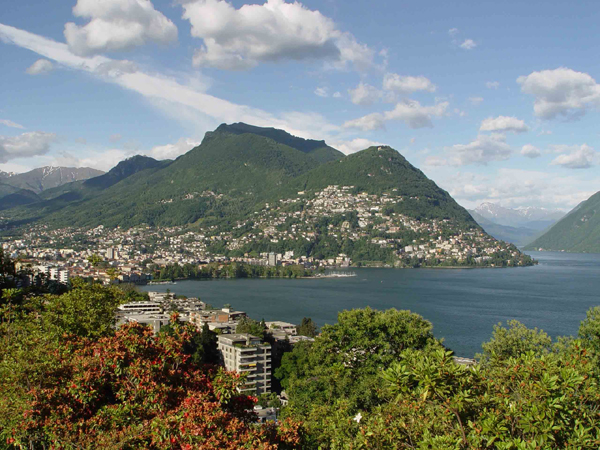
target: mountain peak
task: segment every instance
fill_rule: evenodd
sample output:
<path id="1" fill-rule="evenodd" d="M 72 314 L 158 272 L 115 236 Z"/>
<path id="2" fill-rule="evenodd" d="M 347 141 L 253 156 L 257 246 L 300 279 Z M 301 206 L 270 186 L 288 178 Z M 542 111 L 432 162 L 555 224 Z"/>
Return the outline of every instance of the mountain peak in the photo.
<path id="1" fill-rule="evenodd" d="M 171 160 L 159 161 L 147 156 L 141 155 L 135 155 L 120 162 L 107 173 L 85 181 L 84 185 L 90 187 L 104 189 L 111 186 L 124 179 L 142 170 L 154 168 L 163 167 L 171 162 Z"/>
<path id="2" fill-rule="evenodd" d="M 211 139 L 223 134 L 231 134 L 238 135 L 248 133 L 268 138 L 310 155 L 319 162 L 326 162 L 343 158 L 344 154 L 326 144 L 325 140 L 318 140 L 306 139 L 292 135 L 284 130 L 271 127 L 260 127 L 240 122 L 231 124 L 222 124 L 213 132 L 206 133 L 205 139 Z"/>

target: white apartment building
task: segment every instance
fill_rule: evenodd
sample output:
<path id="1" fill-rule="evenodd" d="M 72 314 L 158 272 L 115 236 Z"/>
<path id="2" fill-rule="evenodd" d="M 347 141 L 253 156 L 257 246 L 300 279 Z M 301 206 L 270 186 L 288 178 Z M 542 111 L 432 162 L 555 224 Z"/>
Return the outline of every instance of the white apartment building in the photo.
<path id="1" fill-rule="evenodd" d="M 70 276 L 68 271 L 66 270 L 60 270 L 58 274 L 58 281 L 61 283 L 66 284 L 69 282 Z"/>
<path id="2" fill-rule="evenodd" d="M 257 395 L 270 392 L 271 386 L 271 345 L 263 343 L 260 338 L 247 334 L 218 335 L 218 348 L 221 354 L 224 365 L 227 370 L 247 375 L 245 384 L 239 388 L 240 392 L 254 393 Z"/>
<path id="3" fill-rule="evenodd" d="M 293 336 L 297 335 L 297 329 L 295 324 L 279 321 L 272 321 L 265 323 L 269 330 L 280 330 L 284 332 L 289 335 Z"/>
<path id="4" fill-rule="evenodd" d="M 118 310 L 128 314 L 135 313 L 139 314 L 148 313 L 161 313 L 163 308 L 161 304 L 157 302 L 147 301 L 136 301 L 124 304 L 123 304 L 118 307 Z"/>

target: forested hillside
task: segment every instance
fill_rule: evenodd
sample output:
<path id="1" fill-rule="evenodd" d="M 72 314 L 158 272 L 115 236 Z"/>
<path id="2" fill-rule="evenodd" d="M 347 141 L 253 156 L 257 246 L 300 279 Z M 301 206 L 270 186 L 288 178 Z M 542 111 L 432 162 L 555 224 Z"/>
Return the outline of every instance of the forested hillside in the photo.
<path id="1" fill-rule="evenodd" d="M 387 190 L 406 199 L 398 210 L 414 217 L 443 218 L 455 220 L 469 226 L 477 226 L 468 213 L 449 196 L 397 152 L 389 147 L 371 148 L 346 157 L 323 142 L 297 138 L 281 130 L 254 127 L 244 124 L 224 125 L 207 134 L 202 144 L 172 162 L 159 162 L 146 157 L 136 157 L 121 163 L 106 174 L 86 181 L 68 184 L 44 193 L 44 201 L 14 211 L 8 215 L 18 221 L 43 221 L 55 226 L 89 226 L 102 225 L 127 227 L 143 224 L 162 226 L 184 225 L 199 222 L 219 223 L 245 219 L 265 203 L 293 197 L 301 190 L 314 192 L 332 185 L 349 185 L 360 191 L 379 194 Z"/>
<path id="2" fill-rule="evenodd" d="M 579 252 L 587 252 L 596 253 L 600 252 L 600 191 L 582 203 L 556 224 L 546 233 L 527 246 L 527 249 L 535 250 L 539 249 L 560 251 Z"/>

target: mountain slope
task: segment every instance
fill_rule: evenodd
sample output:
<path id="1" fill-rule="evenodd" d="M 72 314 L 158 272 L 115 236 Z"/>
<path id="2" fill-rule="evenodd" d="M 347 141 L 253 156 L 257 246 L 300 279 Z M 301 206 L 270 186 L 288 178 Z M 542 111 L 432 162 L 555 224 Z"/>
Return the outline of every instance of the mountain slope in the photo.
<path id="1" fill-rule="evenodd" d="M 202 144 L 166 166 L 155 169 L 150 177 L 144 172 L 126 178 L 85 202 L 70 206 L 48 218 L 52 223 L 63 224 L 67 215 L 73 224 L 84 226 L 92 225 L 96 222 L 111 226 L 131 226 L 143 223 L 166 226 L 183 225 L 205 218 L 219 220 L 223 217 L 237 217 L 249 213 L 257 202 L 263 202 L 276 196 L 275 192 L 296 176 L 318 166 L 318 162 L 309 155 L 265 137 L 253 134 L 214 133 L 208 133 Z"/>
<path id="2" fill-rule="evenodd" d="M 19 174 L 2 174 L 2 182 L 20 189 L 26 189 L 34 192 L 38 194 L 48 189 L 55 188 L 62 185 L 76 181 L 85 180 L 101 175 L 105 172 L 90 168 L 81 168 L 61 167 L 47 166 L 32 170 L 28 172 Z"/>
<path id="3" fill-rule="evenodd" d="M 30 190 L 25 189 L 21 189 L 16 192 L 10 194 L 0 198 L 0 210 L 4 210 L 26 205 L 28 205 L 39 202 L 41 201 L 40 197 L 34 192 Z"/>
<path id="4" fill-rule="evenodd" d="M 550 250 L 576 252 L 587 252 L 600 253 L 600 191 L 579 205 L 566 216 L 556 224 L 546 233 L 525 248 L 532 250 L 539 249 Z"/>
<path id="5" fill-rule="evenodd" d="M 355 192 L 402 197 L 388 210 L 419 219 L 449 219 L 467 228 L 479 228 L 467 211 L 397 152 L 389 147 L 373 147 L 345 157 L 321 141 L 313 141 L 297 138 L 281 130 L 235 124 L 230 126 L 223 125 L 213 132 L 208 132 L 202 144 L 172 162 L 164 163 L 138 157 L 121 163 L 107 174 L 84 182 L 72 183 L 44 193 L 45 201 L 16 211 L 13 219 L 40 218 L 54 226 L 94 226 L 99 225 L 129 227 L 141 224 L 168 226 L 194 224 L 226 226 L 233 223 L 246 220 L 269 203 L 296 197 L 299 190 L 311 195 L 332 185 L 353 186 Z M 329 155 L 330 162 L 318 161 L 314 153 Z M 124 170 L 132 163 L 139 171 Z"/>
<path id="6" fill-rule="evenodd" d="M 475 222 L 464 208 L 458 205 L 448 193 L 440 188 L 420 171 L 409 163 L 400 153 L 388 146 L 381 146 L 369 148 L 347 156 L 341 160 L 325 164 L 300 177 L 298 186 L 304 190 L 319 190 L 331 185 L 340 185 L 353 186 L 357 192 L 365 191 L 371 194 L 379 194 L 390 191 L 404 199 L 397 207 L 398 212 L 417 218 L 439 218 L 453 219 L 465 224 L 477 227 Z"/>

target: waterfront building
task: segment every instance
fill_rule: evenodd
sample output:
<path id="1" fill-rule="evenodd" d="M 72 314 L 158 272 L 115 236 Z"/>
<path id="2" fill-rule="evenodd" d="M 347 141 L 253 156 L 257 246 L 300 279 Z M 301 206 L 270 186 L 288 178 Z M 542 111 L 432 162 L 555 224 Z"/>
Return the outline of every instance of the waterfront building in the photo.
<path id="1" fill-rule="evenodd" d="M 268 254 L 268 265 L 271 266 L 277 266 L 278 261 L 277 254 L 276 254 L 272 252 Z"/>

